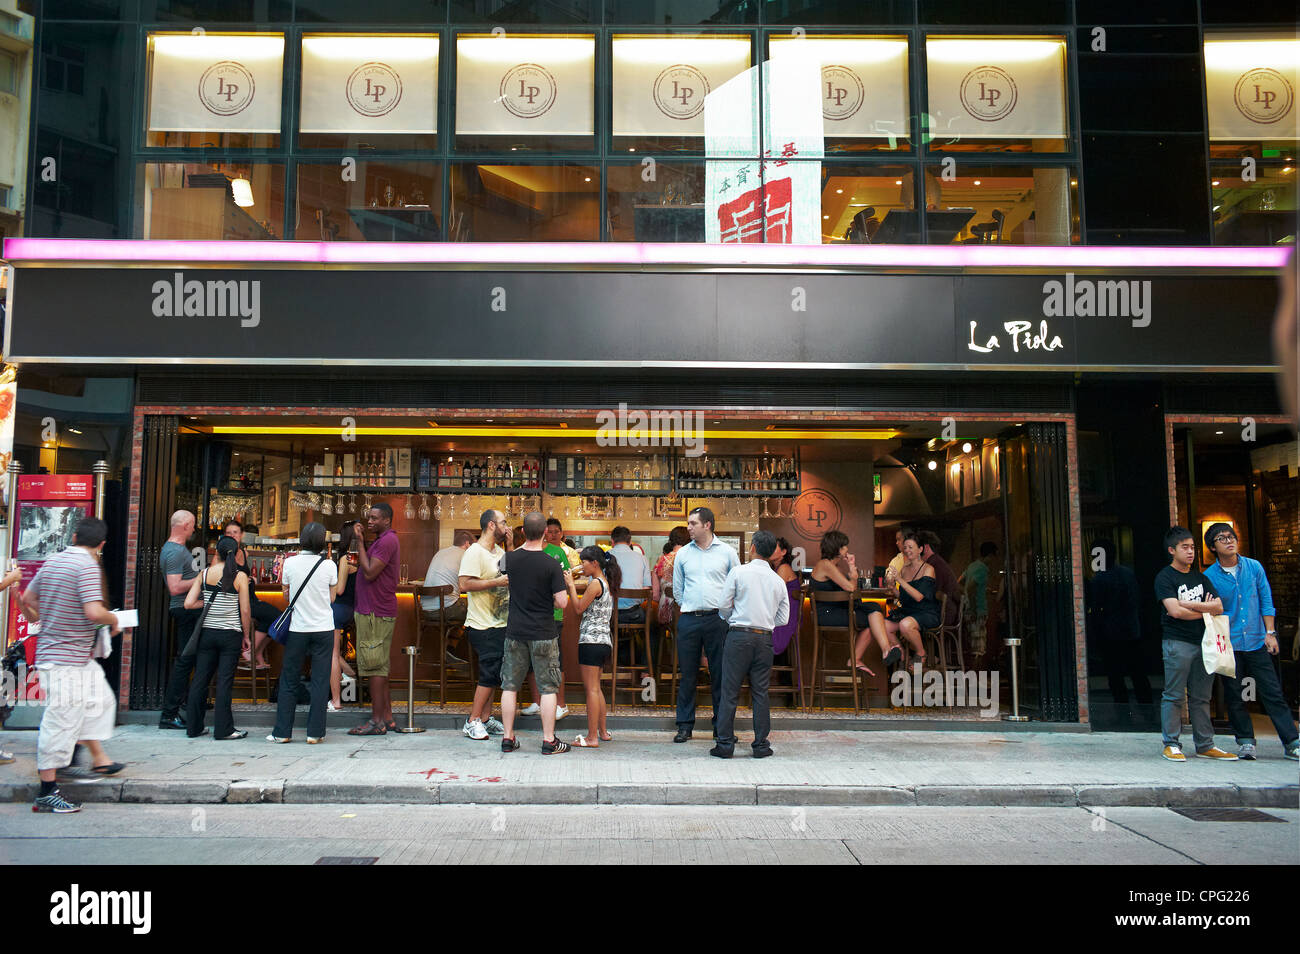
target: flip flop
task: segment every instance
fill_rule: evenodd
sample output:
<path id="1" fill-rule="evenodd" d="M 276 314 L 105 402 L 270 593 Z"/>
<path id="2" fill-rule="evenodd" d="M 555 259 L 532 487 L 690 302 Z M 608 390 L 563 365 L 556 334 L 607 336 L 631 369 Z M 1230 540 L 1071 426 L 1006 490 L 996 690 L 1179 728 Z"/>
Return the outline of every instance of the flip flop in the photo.
<path id="1" fill-rule="evenodd" d="M 385 724 L 368 721 L 367 723 L 349 730 L 348 734 L 352 736 L 365 736 L 384 735 L 388 732 Z"/>
<path id="2" fill-rule="evenodd" d="M 579 735 L 575 737 L 573 744 L 578 747 L 587 748 L 595 748 L 599 747 L 599 743 L 589 743 L 584 735 Z"/>
<path id="3" fill-rule="evenodd" d="M 613 741 L 614 738 L 611 733 L 607 733 L 600 737 L 600 741 L 605 742 Z"/>
<path id="4" fill-rule="evenodd" d="M 115 775 L 127 766 L 123 763 L 113 762 L 105 765 L 91 767 L 93 773 L 101 775 Z"/>

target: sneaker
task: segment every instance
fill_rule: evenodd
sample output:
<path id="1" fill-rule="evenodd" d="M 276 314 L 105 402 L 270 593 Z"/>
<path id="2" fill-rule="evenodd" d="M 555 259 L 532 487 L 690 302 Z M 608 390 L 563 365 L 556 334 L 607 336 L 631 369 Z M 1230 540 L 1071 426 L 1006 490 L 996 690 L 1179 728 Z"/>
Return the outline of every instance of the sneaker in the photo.
<path id="1" fill-rule="evenodd" d="M 569 708 L 561 706 L 557 708 L 555 717 L 557 722 L 558 721 L 566 717 L 569 713 Z"/>
<path id="2" fill-rule="evenodd" d="M 35 799 L 31 811 L 38 813 L 72 813 L 80 811 L 81 806 L 66 800 L 57 789 L 48 795 Z"/>
<path id="3" fill-rule="evenodd" d="M 278 737 L 273 734 L 269 734 L 265 739 L 269 742 L 277 744 L 282 744 L 289 743 L 292 739 Z"/>
<path id="4" fill-rule="evenodd" d="M 548 742 L 544 740 L 541 747 L 541 753 L 544 755 L 561 754 L 570 750 L 570 744 L 557 740 L 552 740 Z"/>
<path id="5" fill-rule="evenodd" d="M 1240 760 L 1256 760 L 1257 756 L 1257 751 L 1255 743 L 1243 743 L 1240 747 L 1237 755 Z"/>
<path id="6" fill-rule="evenodd" d="M 15 761 L 15 757 L 11 752 L 0 750 L 0 765 L 13 763 Z"/>
<path id="7" fill-rule="evenodd" d="M 503 753 L 509 753 L 517 750 L 520 748 L 520 744 L 516 739 L 503 737 L 501 743 L 501 748 Z"/>
<path id="8" fill-rule="evenodd" d="M 1195 754 L 1200 757 L 1217 760 L 1228 761 L 1233 761 L 1238 760 L 1238 756 L 1220 749 L 1216 746 L 1214 746 L 1204 751 L 1199 751 Z"/>
<path id="9" fill-rule="evenodd" d="M 469 738 L 476 741 L 489 740 L 489 735 L 481 720 L 466 720 L 462 730 L 464 735 Z"/>
<path id="10" fill-rule="evenodd" d="M 1162 757 L 1168 760 L 1176 762 L 1186 762 L 1186 757 L 1181 750 L 1180 746 L 1176 745 L 1165 745 L 1162 751 Z"/>
<path id="11" fill-rule="evenodd" d="M 86 759 L 87 750 L 85 746 L 78 744 L 74 748 L 71 761 L 69 765 L 56 771 L 56 781 L 80 780 L 93 777 Z"/>
<path id="12" fill-rule="evenodd" d="M 490 717 L 483 722 L 483 726 L 490 735 L 504 735 L 504 725 L 497 719 Z"/>
<path id="13" fill-rule="evenodd" d="M 1295 760 L 1300 760 L 1300 743 L 1296 743 L 1286 749 L 1284 753 L 1284 758 Z"/>
<path id="14" fill-rule="evenodd" d="M 535 701 L 522 710 L 520 710 L 520 715 L 529 716 L 537 716 L 541 712 L 540 707 Z"/>

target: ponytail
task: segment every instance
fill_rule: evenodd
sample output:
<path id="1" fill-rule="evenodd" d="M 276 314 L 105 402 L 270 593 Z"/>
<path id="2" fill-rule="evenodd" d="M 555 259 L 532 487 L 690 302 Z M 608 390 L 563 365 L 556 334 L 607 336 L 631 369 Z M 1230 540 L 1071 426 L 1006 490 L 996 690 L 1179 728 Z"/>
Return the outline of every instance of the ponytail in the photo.
<path id="1" fill-rule="evenodd" d="M 622 581 L 621 567 L 612 553 L 594 545 L 590 545 L 582 549 L 579 555 L 582 560 L 595 562 L 599 565 L 606 579 L 607 586 L 616 600 Z"/>

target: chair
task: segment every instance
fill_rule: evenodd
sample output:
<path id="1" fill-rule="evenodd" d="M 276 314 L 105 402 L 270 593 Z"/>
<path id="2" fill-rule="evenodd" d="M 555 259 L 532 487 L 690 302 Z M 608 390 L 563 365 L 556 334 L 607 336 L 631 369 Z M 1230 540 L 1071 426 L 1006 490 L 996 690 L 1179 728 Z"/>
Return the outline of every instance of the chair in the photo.
<path id="1" fill-rule="evenodd" d="M 825 698 L 827 694 L 846 693 L 845 689 L 827 689 L 826 677 L 848 674 L 851 680 L 854 715 L 860 714 L 857 668 L 852 663 L 854 642 L 856 637 L 854 608 L 858 605 L 859 596 L 858 592 L 829 592 L 813 588 L 810 592 L 813 627 L 813 673 L 811 683 L 810 707 L 816 704 L 818 693 L 821 693 L 821 710 L 825 710 Z M 822 604 L 845 604 L 850 625 L 840 626 L 826 626 L 820 623 L 818 608 Z M 846 643 L 845 649 L 849 663 L 846 667 L 826 667 L 825 654 L 830 644 L 830 637 L 844 636 Z"/>
<path id="2" fill-rule="evenodd" d="M 789 688 L 770 685 L 768 694 L 789 694 L 795 702 L 795 709 L 804 710 L 804 686 L 802 676 L 802 661 L 799 637 L 802 620 L 802 610 L 804 591 L 797 581 L 790 581 L 795 585 L 791 597 L 790 621 L 793 625 L 792 635 L 785 652 L 791 661 L 789 665 L 773 665 L 771 670 L 772 674 L 783 673 L 790 674 L 791 683 Z M 792 587 L 787 582 L 787 590 Z"/>
<path id="3" fill-rule="evenodd" d="M 618 692 L 636 692 L 639 699 L 643 686 L 635 681 L 637 645 L 638 636 L 642 641 L 644 669 L 651 670 L 650 635 L 651 617 L 646 605 L 651 595 L 650 588 L 620 589 L 618 593 L 619 600 L 632 599 L 641 601 L 643 609 L 643 621 L 634 623 L 622 623 L 617 621 L 617 610 L 612 631 L 612 674 L 609 713 L 615 712 Z M 620 642 L 627 638 L 632 648 L 628 665 L 620 665 L 619 652 Z M 630 676 L 625 685 L 619 683 L 622 675 Z"/>
<path id="4" fill-rule="evenodd" d="M 437 634 L 437 647 L 432 661 L 426 658 L 423 664 L 428 667 L 437 666 L 438 703 L 440 707 L 445 707 L 448 678 L 447 667 L 447 637 L 459 624 L 447 621 L 441 598 L 452 595 L 455 591 L 454 587 L 448 584 L 426 587 L 418 584 L 415 589 L 415 610 L 417 614 L 417 646 L 421 648 L 426 628 Z M 438 597 L 438 609 L 430 613 L 435 619 L 429 619 L 422 607 L 422 597 Z M 416 682 L 432 687 L 435 680 L 427 679 Z"/>

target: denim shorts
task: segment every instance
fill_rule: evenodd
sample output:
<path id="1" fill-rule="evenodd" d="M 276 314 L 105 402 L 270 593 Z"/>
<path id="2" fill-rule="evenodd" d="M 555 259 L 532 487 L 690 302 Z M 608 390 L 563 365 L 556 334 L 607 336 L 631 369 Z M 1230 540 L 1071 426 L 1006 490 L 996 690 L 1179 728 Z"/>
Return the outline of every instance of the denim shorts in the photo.
<path id="1" fill-rule="evenodd" d="M 530 665 L 536 676 L 539 695 L 558 693 L 560 682 L 560 648 L 558 639 L 524 641 L 506 638 L 504 642 L 504 656 L 501 668 L 501 688 L 505 691 L 518 692 L 527 676 Z"/>

